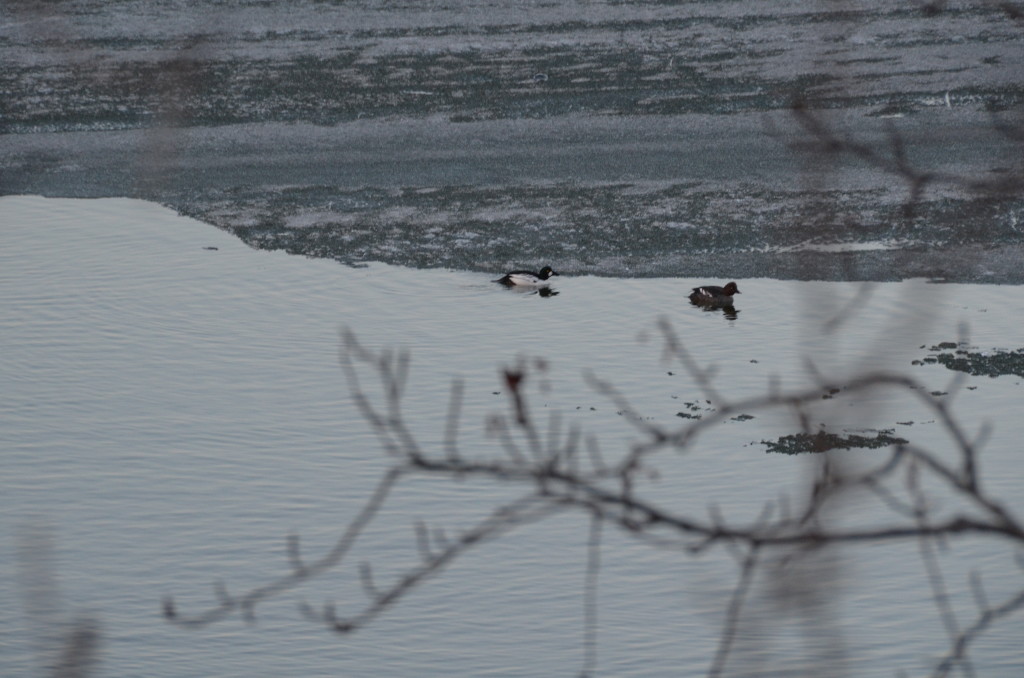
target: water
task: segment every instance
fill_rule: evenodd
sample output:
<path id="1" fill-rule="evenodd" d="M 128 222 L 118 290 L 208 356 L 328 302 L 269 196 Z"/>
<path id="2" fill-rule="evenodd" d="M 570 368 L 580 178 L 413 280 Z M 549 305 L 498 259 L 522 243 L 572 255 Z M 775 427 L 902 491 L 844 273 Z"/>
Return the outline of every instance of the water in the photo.
<path id="1" fill-rule="evenodd" d="M 717 365 L 716 386 L 736 400 L 763 391 L 772 378 L 788 388 L 810 383 L 804 360 L 836 378 L 870 365 L 908 372 L 934 390 L 946 390 L 953 374 L 938 365 L 912 366 L 934 344 L 955 339 L 963 322 L 978 349 L 1019 348 L 1024 292 L 1013 286 L 881 283 L 834 334 L 821 329 L 859 290 L 857 284 L 741 279 L 736 319 L 691 307 L 683 296 L 698 278 L 623 279 L 562 275 L 551 297 L 510 292 L 489 281 L 498 273 L 409 269 L 376 263 L 362 268 L 249 248 L 228 234 L 144 201 L 0 197 L 0 337 L 0 432 L 3 517 L 0 521 L 0 623 L 3 632 L 2 673 L 26 674 L 37 664 L 38 635 L 45 622 L 20 586 L 28 571 L 52 568 L 64 619 L 87 614 L 99 620 L 104 638 L 97 675 L 536 675 L 576 675 L 582 663 L 582 592 L 587 529 L 581 516 L 561 516 L 471 552 L 364 630 L 351 637 L 338 637 L 301 618 L 295 603 L 361 603 L 356 563 L 372 562 L 377 582 L 386 582 L 418 558 L 412 524 L 419 518 L 456 534 L 511 490 L 484 483 L 415 479 L 403 484 L 355 553 L 349 566 L 258 608 L 255 627 L 233 618 L 203 630 L 181 630 L 160 618 L 160 599 L 172 594 L 182 612 L 199 612 L 215 600 L 210 584 L 221 579 L 233 593 L 267 582 L 286 570 L 285 535 L 295 532 L 309 557 L 328 549 L 388 464 L 352 402 L 337 362 L 340 328 L 351 328 L 368 347 L 408 347 L 413 358 L 405 415 L 423 443 L 439 451 L 451 378 L 466 380 L 461 447 L 469 457 L 500 454 L 481 424 L 487 413 L 508 411 L 497 380 L 500 368 L 543 357 L 548 367 L 526 383 L 541 421 L 551 412 L 598 435 L 607 455 L 638 438 L 623 416 L 582 378 L 586 369 L 615 384 L 650 420 L 670 427 L 700 393 L 679 367 L 661 362 L 656 321 L 665 316 L 702 365 Z M 924 672 L 946 644 L 913 543 L 841 549 L 828 629 L 805 629 L 755 595 L 731 667 L 740 675 L 818 674 L 822 661 L 858 676 Z M 657 551 L 609 530 L 605 536 L 600 584 L 600 675 L 702 675 L 710 664 L 735 570 L 731 559 L 719 551 L 699 560 Z M 796 430 L 789 418 L 758 414 L 711 430 L 686 457 L 662 456 L 650 492 L 678 510 L 703 513 L 712 501 L 733 521 L 752 520 L 766 500 L 797 490 L 808 469 L 804 459 L 765 454 L 761 441 Z M 982 477 L 992 493 L 1020 512 L 1020 377 L 969 377 L 954 399 L 957 416 L 996 425 L 982 457 Z M 814 412 L 834 430 L 889 429 L 922 445 L 946 450 L 945 436 L 932 415 L 900 398 L 881 397 L 854 411 L 844 399 Z M 974 614 L 965 574 L 976 567 L 994 602 L 1020 587 L 1008 546 L 965 538 L 943 560 L 954 604 L 965 624 Z M 982 637 L 971 653 L 981 675 L 1011 675 L 1019 665 L 1020 619 L 1010 618 Z M 51 530 L 54 553 L 49 560 L 18 545 Z M 862 497 L 847 507 L 854 522 L 878 516 Z M 877 459 L 881 451 L 855 450 L 848 459 Z"/>
<path id="2" fill-rule="evenodd" d="M 665 318 L 731 399 L 811 383 L 810 367 L 836 379 L 873 367 L 907 371 L 948 401 L 965 421 L 995 423 L 980 469 L 993 495 L 1019 505 L 1019 377 L 971 377 L 956 391 L 945 367 L 911 364 L 967 326 L 977 350 L 1019 349 L 1023 281 L 1020 181 L 1021 31 L 999 3 L 808 3 L 479 0 L 411 3 L 67 1 L 61 4 L 6 2 L 0 10 L 0 337 L 0 484 L 0 673 L 26 673 L 46 656 L 54 606 L 63 620 L 91 614 L 103 627 L 100 675 L 576 675 L 582 663 L 582 597 L 586 526 L 571 516 L 526 528 L 467 556 L 355 637 L 337 638 L 299 617 L 296 600 L 352 605 L 363 599 L 354 566 L 366 559 L 383 582 L 416 557 L 412 525 L 418 517 L 456 532 L 509 490 L 484 484 L 408 481 L 376 522 L 346 569 L 261 607 L 255 628 L 234 619 L 194 633 L 171 627 L 159 617 L 160 597 L 172 593 L 185 613 L 210 605 L 216 579 L 241 592 L 286 570 L 285 535 L 298 532 L 309 555 L 327 550 L 387 466 L 338 369 L 339 330 L 350 327 L 370 348 L 406 347 L 413 362 L 405 411 L 423 444 L 440 447 L 451 379 L 465 380 L 462 450 L 485 458 L 497 453 L 483 423 L 488 413 L 507 411 L 498 380 L 504 366 L 529 365 L 529 396 L 546 429 L 549 415 L 594 433 L 611 456 L 639 434 L 582 376 L 588 370 L 614 383 L 651 422 L 679 426 L 706 405 L 682 368 L 662 361 L 657 319 Z M 946 644 L 914 544 L 845 548 L 806 576 L 833 581 L 836 595 L 808 629 L 770 601 L 768 581 L 758 582 L 729 669 L 736 675 L 926 673 Z M 599 630 L 601 675 L 700 675 L 710 666 L 736 564 L 719 551 L 698 560 L 657 552 L 610 532 L 604 538 Z M 738 522 L 754 519 L 764 502 L 803 488 L 805 460 L 765 454 L 763 442 L 795 431 L 790 418 L 759 413 L 708 432 L 686 457 L 661 456 L 648 492 L 676 510 L 703 514 L 712 502 Z M 933 414 L 899 396 L 877 394 L 823 401 L 811 416 L 837 433 L 887 430 L 944 453 L 950 447 Z M 943 559 L 954 605 L 965 625 L 974 613 L 966 573 L 976 567 L 995 602 L 1020 586 L 1006 547 L 960 539 Z M 973 651 L 979 675 L 1017 675 L 1020 623 L 1010 618 L 982 637 Z M 561 270 L 556 297 L 510 293 L 489 282 L 503 270 L 547 264 Z M 731 279 L 743 289 L 735 319 L 686 304 L 689 286 Z M 867 154 L 831 154 L 816 141 L 794 105 Z M 862 496 L 842 507 L 844 520 L 882 518 Z M 931 178 L 907 213 L 913 176 Z M 858 450 L 843 459 L 876 459 L 881 452 Z"/>

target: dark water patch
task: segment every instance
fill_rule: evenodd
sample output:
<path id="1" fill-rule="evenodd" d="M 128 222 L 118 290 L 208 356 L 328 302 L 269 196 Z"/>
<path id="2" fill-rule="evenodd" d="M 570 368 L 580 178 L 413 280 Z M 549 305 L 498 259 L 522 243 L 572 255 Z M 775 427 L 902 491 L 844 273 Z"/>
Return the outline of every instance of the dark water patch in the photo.
<path id="1" fill-rule="evenodd" d="M 896 1 L 837 11 L 810 11 L 805 4 L 599 2 L 580 8 L 563 2 L 534 3 L 528 10 L 472 0 L 424 5 L 413 3 L 162 3 L 134 0 L 120 3 L 64 3 L 50 14 L 19 4 L 18 20 L 0 26 L 0 134 L 6 134 L 0 192 L 83 197 L 131 196 L 156 201 L 236 233 L 252 245 L 357 264 L 369 260 L 405 265 L 487 270 L 532 260 L 557 262 L 566 272 L 632 276 L 781 277 L 890 280 L 916 276 L 974 282 L 1022 282 L 1024 274 L 1008 255 L 1024 247 L 1017 228 L 1024 200 L 980 200 L 974 190 L 1004 178 L 1007 193 L 1019 193 L 1019 154 L 999 125 L 1024 103 L 1019 28 L 995 5 L 943 7 L 932 14 Z M 837 134 L 893 155 L 892 135 L 899 135 L 906 162 L 924 177 L 966 176 L 966 181 L 928 186 L 910 212 L 903 209 L 912 187 L 860 160 L 805 154 L 806 131 L 791 123 L 794 100 L 838 125 Z"/>
<path id="2" fill-rule="evenodd" d="M 1012 350 L 995 350 L 984 352 L 971 350 L 965 345 L 952 342 L 943 342 L 929 348 L 930 355 L 920 360 L 913 361 L 915 365 L 928 364 L 940 364 L 951 370 L 978 376 L 998 377 L 1012 375 L 1024 377 L 1024 348 Z"/>
<path id="3" fill-rule="evenodd" d="M 715 408 L 710 405 L 710 401 L 696 401 L 687 401 L 683 403 L 684 410 L 677 412 L 675 416 L 680 418 L 697 420 L 701 419 L 704 415 L 715 411 Z"/>
<path id="4" fill-rule="evenodd" d="M 148 125 L 171 105 L 174 124 L 205 125 L 299 121 L 330 125 L 362 118 L 449 116 L 453 120 L 536 118 L 576 114 L 640 114 L 729 113 L 786 109 L 798 95 L 812 108 L 849 108 L 869 97 L 903 97 L 914 91 L 926 98 L 993 79 L 988 96 L 999 101 L 1019 82 L 1012 75 L 1021 36 L 996 7 L 950 8 L 931 20 L 906 7 L 877 7 L 856 11 L 794 11 L 794 6 L 734 13 L 734 7 L 717 10 L 710 5 L 682 12 L 667 10 L 637 19 L 634 1 L 596 8 L 592 17 L 568 21 L 558 2 L 536 8 L 526 22 L 505 12 L 462 12 L 459 5 L 432 8 L 429 12 L 393 6 L 335 9 L 335 21 L 308 22 L 316 7 L 297 9 L 289 19 L 307 19 L 307 24 L 275 29 L 273 4 L 255 23 L 234 22 L 222 9 L 186 27 L 175 22 L 173 14 L 147 11 L 144 4 L 122 8 L 125 29 L 95 23 L 94 13 L 69 9 L 63 34 L 0 33 L 7 63 L 0 71 L 6 107 L 0 131 L 23 132 L 39 129 L 106 129 Z M 166 32 L 148 30 L 143 37 L 131 31 L 131 19 L 168 24 Z M 953 61 L 935 54 L 936 48 L 964 53 L 986 48 L 987 53 Z M 246 18 L 252 21 L 259 5 L 245 3 Z M 833 52 L 821 52 L 822 41 L 837 45 Z M 548 77 L 540 84 L 532 79 L 538 72 Z M 816 52 L 813 68 L 802 66 Z"/>
<path id="5" fill-rule="evenodd" d="M 892 435 L 893 430 L 883 430 L 877 432 L 873 438 L 855 434 L 842 435 L 821 431 L 813 434 L 809 433 L 802 433 L 784 436 L 774 441 L 761 440 L 761 444 L 767 445 L 766 453 L 792 454 L 817 453 L 840 449 L 852 449 L 856 448 L 873 449 L 897 445 L 908 444 L 907 440 Z"/>
<path id="6" fill-rule="evenodd" d="M 671 53 L 645 54 L 577 44 L 569 46 L 479 52 L 366 55 L 364 51 L 343 48 L 332 55 L 302 54 L 283 59 L 189 58 L 183 61 L 130 61 L 69 69 L 54 66 L 8 70 L 4 90 L 25 95 L 10 97 L 0 131 L 11 133 L 40 128 L 58 130 L 145 127 L 156 117 L 164 122 L 211 126 L 259 122 L 309 122 L 327 126 L 366 118 L 447 116 L 454 121 L 555 117 L 573 114 L 635 114 L 728 113 L 776 110 L 788 106 L 795 94 L 817 87 L 833 79 L 826 74 L 800 75 L 790 78 L 762 78 L 731 67 L 707 73 Z M 854 100 L 818 97 L 815 107 L 844 107 Z M 744 56 L 744 63 L 757 62 L 757 53 Z M 542 84 L 532 79 L 537 72 L 546 75 Z"/>
<path id="7" fill-rule="evenodd" d="M 552 184 L 525 186 L 452 186 L 428 190 L 413 188 L 343 190 L 327 186 L 284 187 L 272 192 L 235 191 L 188 214 L 227 228 L 254 247 L 332 259 L 350 264 L 366 261 L 487 271 L 541 260 L 556 262 L 565 273 L 652 276 L 676 275 L 681 270 L 693 270 L 695 259 L 716 256 L 725 269 L 742 272 L 748 260 L 752 277 L 802 268 L 808 277 L 868 279 L 896 263 L 888 276 L 952 280 L 970 276 L 1002 277 L 1006 252 L 995 249 L 1000 245 L 1020 247 L 1023 239 L 1012 218 L 1024 208 L 1021 202 L 943 200 L 917 205 L 913 218 L 907 219 L 898 195 L 876 190 L 805 193 L 748 188 L 741 192 L 711 189 L 694 181 L 675 184 Z M 821 200 L 829 201 L 831 228 L 822 231 L 815 211 Z M 827 259 L 834 270 L 827 274 L 811 261 Z M 841 252 L 865 245 L 869 250 Z M 708 259 L 695 269 L 707 271 Z"/>

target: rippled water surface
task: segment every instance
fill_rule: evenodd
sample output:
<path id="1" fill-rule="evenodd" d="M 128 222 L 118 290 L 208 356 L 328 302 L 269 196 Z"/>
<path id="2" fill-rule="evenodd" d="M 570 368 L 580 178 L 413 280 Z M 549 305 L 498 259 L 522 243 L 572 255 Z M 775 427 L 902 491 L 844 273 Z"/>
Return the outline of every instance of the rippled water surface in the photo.
<path id="1" fill-rule="evenodd" d="M 577 675 L 583 663 L 583 596 L 587 525 L 574 514 L 526 527 L 470 553 L 358 635 L 336 637 L 302 618 L 295 604 L 334 602 L 342 615 L 364 603 L 357 563 L 369 562 L 380 586 L 417 561 L 416 520 L 457 534 L 516 488 L 421 479 L 404 482 L 341 570 L 259 607 L 256 625 L 233 618 L 196 632 L 170 626 L 160 616 L 161 597 L 172 594 L 184 614 L 215 604 L 218 580 L 236 594 L 287 571 L 286 535 L 299 533 L 307 558 L 327 550 L 390 463 L 354 404 L 338 363 L 340 331 L 350 328 L 371 349 L 407 348 L 413 360 L 404 411 L 427 448 L 440 450 L 453 378 L 466 385 L 460 437 L 463 453 L 486 459 L 502 452 L 483 422 L 508 408 L 498 375 L 507 365 L 526 368 L 529 401 L 548 435 L 579 425 L 612 457 L 638 438 L 623 405 L 596 393 L 586 373 L 614 383 L 646 421 L 681 427 L 712 409 L 684 368 L 662 359 L 662 318 L 732 400 L 879 368 L 909 373 L 976 432 L 991 421 L 980 468 L 991 494 L 1020 509 L 1020 372 L 963 379 L 931 359 L 938 343 L 964 340 L 979 355 L 1020 349 L 1024 247 L 1021 150 L 1023 36 L 1013 3 L 868 0 L 856 3 L 471 0 L 408 2 L 69 0 L 60 3 L 5 2 L 0 17 L 0 674 L 24 674 L 45 661 L 58 620 L 96 618 L 103 638 L 98 676 Z M 829 550 L 806 575 L 828 585 L 813 621 L 803 621 L 756 580 L 727 670 L 738 676 L 926 674 L 948 645 L 915 543 Z M 606 676 L 701 676 L 711 666 L 737 564 L 719 549 L 694 560 L 605 531 L 599 582 L 598 665 Z M 711 504 L 742 525 L 783 494 L 799 496 L 813 461 L 766 452 L 767 444 L 798 429 L 788 417 L 753 411 L 703 434 L 687 455 L 660 455 L 643 491 L 675 511 L 705 515 Z M 831 432 L 872 436 L 882 431 L 945 454 L 950 444 L 932 412 L 896 394 L 825 398 L 810 417 Z M 975 618 L 967 573 L 976 570 L 993 602 L 1019 590 L 1019 571 L 1000 545 L 963 539 L 940 558 L 960 624 Z M 1018 675 L 1021 622 L 1002 619 L 971 647 L 978 675 Z M 505 269 L 547 264 L 561 271 L 548 296 L 506 291 L 490 281 Z M 736 278 L 742 291 L 734 314 L 701 311 L 685 302 L 690 286 Z M 872 498 L 856 497 L 836 517 L 854 523 L 889 519 Z M 868 464 L 887 451 L 854 449 L 838 458 Z"/>
<path id="2" fill-rule="evenodd" d="M 295 602 L 361 603 L 356 562 L 371 561 L 381 582 L 418 558 L 412 524 L 419 518 L 454 532 L 510 493 L 509 488 L 466 482 L 410 481 L 396 494 L 346 568 L 259 608 L 256 626 L 234 618 L 197 632 L 172 627 L 160 617 L 160 598 L 172 593 L 183 612 L 200 611 L 216 600 L 210 584 L 221 579 L 233 592 L 264 583 L 286 570 L 285 535 L 299 533 L 310 555 L 329 547 L 388 464 L 352 402 L 337 361 L 340 328 L 350 328 L 370 347 L 407 347 L 413 359 L 405 413 L 424 444 L 440 450 L 450 381 L 465 379 L 463 450 L 482 457 L 499 453 L 482 428 L 486 413 L 506 410 L 497 371 L 520 360 L 533 366 L 527 392 L 542 419 L 553 413 L 598 435 L 609 454 L 638 436 L 615 407 L 584 381 L 585 369 L 617 385 L 641 413 L 666 426 L 707 405 L 679 365 L 662 362 L 656 322 L 664 316 L 701 365 L 716 366 L 715 384 L 730 398 L 760 393 L 773 381 L 787 387 L 810 383 L 808 361 L 832 378 L 871 366 L 906 371 L 937 391 L 948 389 L 953 373 L 938 365 L 912 365 L 940 341 L 956 341 L 963 324 L 977 350 L 1020 349 L 1024 294 L 1018 286 L 878 283 L 861 303 L 857 284 L 741 279 L 735 318 L 689 306 L 683 294 L 705 280 L 685 277 L 630 279 L 562 275 L 548 297 L 510 292 L 490 282 L 495 274 L 371 265 L 362 268 L 249 248 L 231 235 L 143 201 L 0 197 L 0 478 L 0 621 L 3 674 L 24 674 L 34 665 L 47 622 L 19 584 L 33 570 L 53 568 L 64 618 L 87 614 L 99 620 L 104 638 L 97 676 L 575 675 L 582 664 L 582 594 L 587 532 L 582 516 L 567 516 L 524 528 L 465 557 L 361 633 L 340 638 L 301 618 Z M 755 595 L 732 667 L 749 675 L 821 674 L 822 661 L 858 676 L 925 672 L 946 645 L 914 543 L 837 550 L 841 566 L 827 628 L 808 628 L 778 617 Z M 709 666 L 734 578 L 734 562 L 722 552 L 692 560 L 608 533 L 600 582 L 599 663 L 602 676 L 701 676 Z M 753 520 L 763 503 L 798 487 L 808 468 L 803 458 L 766 454 L 762 442 L 796 430 L 794 421 L 759 414 L 709 433 L 688 456 L 663 458 L 651 491 L 676 507 L 703 512 L 713 501 L 729 518 Z M 958 417 L 995 424 L 981 464 L 987 488 L 1020 511 L 1024 479 L 1019 462 L 1021 377 L 970 377 L 953 396 Z M 901 400 L 881 400 L 856 409 L 824 403 L 817 416 L 835 430 L 888 430 L 939 450 L 946 442 L 934 416 Z M 944 560 L 955 606 L 967 620 L 974 614 L 965 574 L 976 567 L 994 601 L 1020 584 L 1010 552 L 999 545 L 963 539 Z M 1019 662 L 1020 620 L 1010 619 L 976 642 L 975 665 L 981 675 L 1010 675 Z M 36 534 L 52 534 L 53 558 L 24 547 Z M 870 517 L 872 503 L 852 504 L 853 517 Z M 875 459 L 881 450 L 852 450 L 849 459 Z M 834 333 L 822 328 L 837 317 L 846 319 Z"/>

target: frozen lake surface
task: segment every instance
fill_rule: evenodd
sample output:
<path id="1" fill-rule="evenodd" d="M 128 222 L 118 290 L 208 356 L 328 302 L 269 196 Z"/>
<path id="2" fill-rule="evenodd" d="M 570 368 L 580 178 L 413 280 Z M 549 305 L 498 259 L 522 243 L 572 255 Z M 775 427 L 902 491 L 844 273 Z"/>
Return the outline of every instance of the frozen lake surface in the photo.
<path id="1" fill-rule="evenodd" d="M 912 4 L 883 0 L 809 8 L 805 2 L 573 2 L 463 0 L 419 3 L 335 2 L 121 2 L 105 5 L 79 0 L 51 6 L 16 2 L 0 21 L 0 74 L 4 89 L 0 194 L 146 198 L 231 231 L 255 246 L 333 259 L 484 272 L 550 260 L 571 274 L 625 277 L 759 277 L 812 280 L 897 280 L 920 277 L 962 282 L 1023 283 L 1020 136 L 1024 42 L 1019 26 L 997 2 Z"/>
<path id="2" fill-rule="evenodd" d="M 938 364 L 913 365 L 940 341 L 955 341 L 964 323 L 977 350 L 1019 349 L 1024 294 L 1018 286 L 880 283 L 835 334 L 822 329 L 859 292 L 858 284 L 741 279 L 735 319 L 688 305 L 683 294 L 702 279 L 561 276 L 554 297 L 509 292 L 481 273 L 374 265 L 363 268 L 251 249 L 229 234 L 142 201 L 0 197 L 0 282 L 2 498 L 0 600 L 4 674 L 26 674 L 47 623 L 16 585 L 29 569 L 52 568 L 64 619 L 86 614 L 99 620 L 104 638 L 97 675 L 193 676 L 364 675 L 576 675 L 582 663 L 582 601 L 587 533 L 584 517 L 569 515 L 524 528 L 461 559 L 364 631 L 339 638 L 301 617 L 296 602 L 345 604 L 362 597 L 356 563 L 372 562 L 380 582 L 417 558 L 413 523 L 422 518 L 453 533 L 510 490 L 485 483 L 417 480 L 402 486 L 345 568 L 258 608 L 255 627 L 235 617 L 203 630 L 180 630 L 161 619 L 161 597 L 172 594 L 182 612 L 199 612 L 216 600 L 209 584 L 220 579 L 235 593 L 286 572 L 285 536 L 300 533 L 306 554 L 328 549 L 389 463 L 353 404 L 337 361 L 340 327 L 352 328 L 369 347 L 408 347 L 413 360 L 405 414 L 425 446 L 440 451 L 451 378 L 465 379 L 463 448 L 484 458 L 500 452 L 482 425 L 488 413 L 507 411 L 497 376 L 502 367 L 543 357 L 548 367 L 529 388 L 533 406 L 595 434 L 608 454 L 636 439 L 636 431 L 581 376 L 587 368 L 613 383 L 651 420 L 671 426 L 682 412 L 707 411 L 683 370 L 662 361 L 655 323 L 664 316 L 703 364 L 717 366 L 716 386 L 733 399 L 764 391 L 772 380 L 786 387 L 810 383 L 806 359 L 831 378 L 872 366 L 907 372 L 937 391 L 947 390 L 954 374 Z M 730 667 L 736 675 L 817 675 L 826 661 L 831 675 L 872 676 L 928 672 L 946 640 L 914 542 L 842 549 L 829 625 L 803 628 L 755 594 Z M 609 530 L 604 541 L 598 633 L 601 676 L 702 676 L 711 662 L 736 566 L 722 551 L 698 559 L 656 550 Z M 652 489 L 671 507 L 703 513 L 712 502 L 734 521 L 753 520 L 764 502 L 798 491 L 808 471 L 807 458 L 765 453 L 764 442 L 799 429 L 791 418 L 759 415 L 716 427 L 688 456 L 661 459 Z M 958 417 L 995 426 L 981 458 L 985 487 L 1020 511 L 1020 376 L 968 378 L 954 395 Z M 998 542 L 955 540 L 941 559 L 957 614 L 970 621 L 974 610 L 966 577 L 976 569 L 993 601 L 1020 587 L 1011 548 Z M 815 413 L 833 431 L 887 430 L 938 451 L 948 446 L 940 426 L 909 399 L 858 404 L 836 399 Z M 1009 618 L 981 637 L 971 651 L 979 675 L 1010 675 L 1019 665 L 1020 619 Z M 24 548 L 27 536 L 52 530 L 54 556 L 43 563 Z M 870 519 L 876 503 L 859 501 L 849 507 L 857 519 Z M 850 460 L 882 459 L 883 449 L 844 452 Z"/>

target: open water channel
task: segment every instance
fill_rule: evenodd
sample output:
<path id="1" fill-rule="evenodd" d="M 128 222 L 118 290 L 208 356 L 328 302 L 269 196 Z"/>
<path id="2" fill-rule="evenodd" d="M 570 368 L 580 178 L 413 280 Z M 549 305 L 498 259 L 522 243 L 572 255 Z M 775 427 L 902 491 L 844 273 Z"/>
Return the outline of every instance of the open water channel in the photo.
<path id="1" fill-rule="evenodd" d="M 609 456 L 640 437 L 619 410 L 584 381 L 585 369 L 616 385 L 646 417 L 668 426 L 711 409 L 680 365 L 663 362 L 655 321 L 665 317 L 701 364 L 718 368 L 714 384 L 730 398 L 811 383 L 808 358 L 829 378 L 871 367 L 907 372 L 938 393 L 948 389 L 955 374 L 939 364 L 912 364 L 969 325 L 971 346 L 984 352 L 1015 347 L 1024 298 L 1019 286 L 879 283 L 836 333 L 823 328 L 862 291 L 860 284 L 741 279 L 735 317 L 690 306 L 684 294 L 701 279 L 559 277 L 552 296 L 511 292 L 490 281 L 496 275 L 371 264 L 364 268 L 252 249 L 228 234 L 143 201 L 0 198 L 4 248 L 0 254 L 3 486 L 1 597 L 5 674 L 25 673 L 43 659 L 56 619 L 95 618 L 103 635 L 97 675 L 193 676 L 464 675 L 575 675 L 582 663 L 582 618 L 587 529 L 583 516 L 568 516 L 527 527 L 469 554 L 362 632 L 341 638 L 302 618 L 296 602 L 356 604 L 363 599 L 355 563 L 371 561 L 381 582 L 417 558 L 413 523 L 421 519 L 454 532 L 508 495 L 509 488 L 477 483 L 409 481 L 388 505 L 346 567 L 258 609 L 255 627 L 236 617 L 202 630 L 181 630 L 161 618 L 161 598 L 170 594 L 186 614 L 215 603 L 212 582 L 222 580 L 233 592 L 264 583 L 287 570 L 285 537 L 300 533 L 306 554 L 326 550 L 365 500 L 389 461 L 353 403 L 338 363 L 339 329 L 350 328 L 370 347 L 406 347 L 413 357 L 405 411 L 413 432 L 440 455 L 451 378 L 465 379 L 462 449 L 481 458 L 502 454 L 482 424 L 489 413 L 508 412 L 498 370 L 542 357 L 547 367 L 527 384 L 533 408 L 594 433 Z M 943 631 L 914 542 L 838 550 L 829 625 L 808 629 L 755 595 L 730 668 L 738 675 L 868 675 L 926 671 L 945 649 Z M 724 551 L 692 559 L 609 532 L 604 540 L 598 633 L 600 671 L 622 676 L 702 675 L 710 665 L 736 569 Z M 757 413 L 721 424 L 686 455 L 659 456 L 651 490 L 673 509 L 703 514 L 712 503 L 737 522 L 755 519 L 764 503 L 787 493 L 798 498 L 812 460 L 767 452 L 766 442 L 800 429 L 791 417 Z M 985 420 L 995 426 L 981 458 L 985 486 L 1020 511 L 1020 376 L 971 376 L 949 397 L 972 431 Z M 944 454 L 951 446 L 936 418 L 907 398 L 881 395 L 879 402 L 823 401 L 819 421 L 837 433 L 887 430 Z M 956 610 L 971 619 L 968 570 L 977 570 L 994 600 L 1020 585 L 1012 549 L 998 542 L 961 540 L 943 558 Z M 975 665 L 984 675 L 1010 675 L 1019 664 L 1019 620 L 1009 619 L 976 642 Z M 52 610 L 25 592 L 36 570 L 52 571 Z M 886 450 L 857 449 L 833 452 L 859 464 L 881 459 Z M 848 506 L 856 519 L 879 517 L 878 502 L 862 498 Z M 27 547 L 48 534 L 53 554 Z"/>

